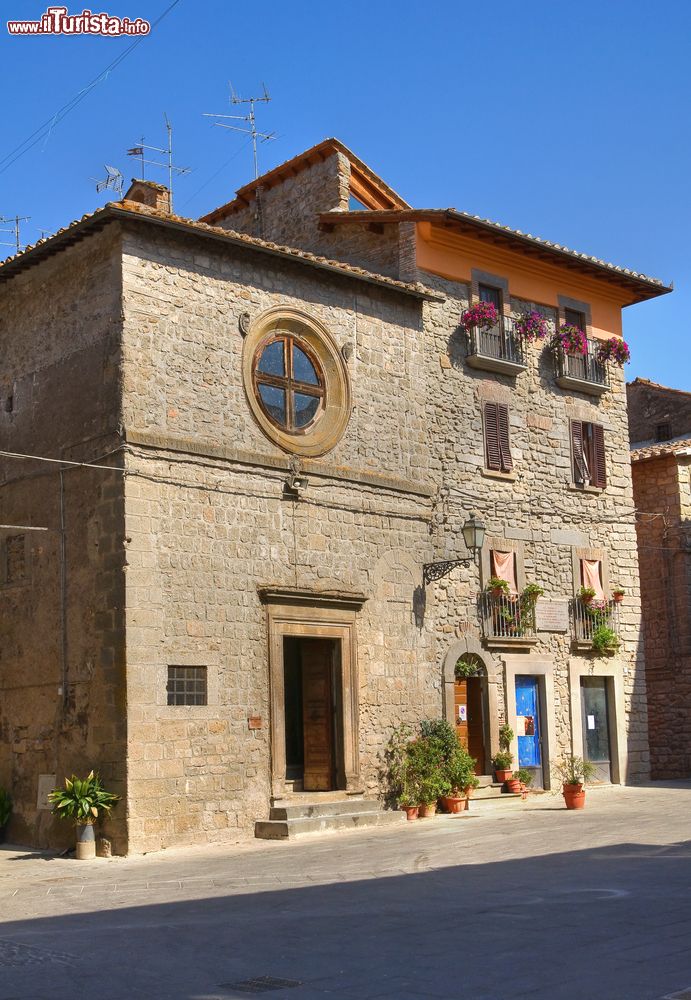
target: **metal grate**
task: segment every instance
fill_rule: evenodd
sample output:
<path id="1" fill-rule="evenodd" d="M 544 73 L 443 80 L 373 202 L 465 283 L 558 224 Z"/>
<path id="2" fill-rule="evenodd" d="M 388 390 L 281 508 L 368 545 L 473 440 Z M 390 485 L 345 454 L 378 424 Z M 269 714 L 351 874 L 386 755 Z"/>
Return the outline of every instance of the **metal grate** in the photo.
<path id="1" fill-rule="evenodd" d="M 248 994 L 259 994 L 298 987 L 302 985 L 301 981 L 286 979 L 281 979 L 269 976 L 263 976 L 235 983 L 227 983 L 219 984 L 222 989 Z"/>
<path id="2" fill-rule="evenodd" d="M 207 674 L 206 667 L 168 666 L 167 695 L 167 705 L 207 705 Z"/>

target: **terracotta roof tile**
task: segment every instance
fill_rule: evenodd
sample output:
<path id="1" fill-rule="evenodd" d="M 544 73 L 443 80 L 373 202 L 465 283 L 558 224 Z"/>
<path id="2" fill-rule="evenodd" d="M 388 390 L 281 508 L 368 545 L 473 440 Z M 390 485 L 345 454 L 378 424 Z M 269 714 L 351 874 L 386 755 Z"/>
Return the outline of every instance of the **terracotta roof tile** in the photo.
<path id="1" fill-rule="evenodd" d="M 92 228 L 99 228 L 113 218 L 130 219 L 145 218 L 158 224 L 181 230 L 209 236 L 232 245 L 243 245 L 278 256 L 300 261 L 306 264 L 411 295 L 417 298 L 438 300 L 444 298 L 419 283 L 408 283 L 369 271 L 358 266 L 328 259 L 304 250 L 284 246 L 252 236 L 178 216 L 169 214 L 137 202 L 124 201 L 109 203 L 62 228 L 50 237 L 41 240 L 0 263 L 0 281 L 29 266 L 51 253 L 81 238 L 82 231 Z"/>
<path id="2" fill-rule="evenodd" d="M 687 452 L 691 455 L 691 438 L 686 437 L 666 442 L 661 442 L 646 446 L 632 449 L 631 454 L 631 458 L 632 462 L 642 461 L 660 457 L 664 457 Z"/>

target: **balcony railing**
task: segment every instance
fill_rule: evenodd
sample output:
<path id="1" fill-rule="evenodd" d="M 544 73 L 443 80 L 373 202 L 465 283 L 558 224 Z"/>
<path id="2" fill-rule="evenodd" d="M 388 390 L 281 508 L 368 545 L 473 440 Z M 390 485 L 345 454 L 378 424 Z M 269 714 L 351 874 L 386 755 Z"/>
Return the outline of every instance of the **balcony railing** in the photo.
<path id="1" fill-rule="evenodd" d="M 517 374 L 526 369 L 526 365 L 523 338 L 515 332 L 512 319 L 500 316 L 499 322 L 490 329 L 471 328 L 469 332 L 469 352 L 466 360 L 471 367 L 511 374 Z"/>
<path id="2" fill-rule="evenodd" d="M 587 351 L 585 355 L 577 354 L 568 354 L 559 347 L 556 352 L 557 384 L 564 388 L 575 389 L 597 395 L 603 394 L 609 387 L 606 366 L 597 359 L 598 342 L 588 339 L 587 344 Z"/>
<path id="3" fill-rule="evenodd" d="M 589 605 L 578 598 L 574 598 L 571 603 L 572 638 L 576 644 L 591 646 L 594 633 L 597 628 L 604 626 L 610 629 L 619 637 L 620 631 L 619 603 L 612 601 L 598 602 L 594 601 Z"/>
<path id="4" fill-rule="evenodd" d="M 488 640 L 510 643 L 531 642 L 536 640 L 535 607 L 533 602 L 522 601 L 519 596 L 500 595 L 484 592 L 478 595 L 478 609 L 484 637 Z"/>

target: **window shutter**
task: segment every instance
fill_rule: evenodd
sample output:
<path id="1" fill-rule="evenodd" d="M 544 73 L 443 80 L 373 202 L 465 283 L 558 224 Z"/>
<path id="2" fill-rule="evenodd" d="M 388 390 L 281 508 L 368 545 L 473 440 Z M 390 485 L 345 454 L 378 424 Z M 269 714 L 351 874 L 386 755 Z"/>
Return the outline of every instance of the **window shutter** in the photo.
<path id="1" fill-rule="evenodd" d="M 604 438 L 604 431 L 602 425 L 592 424 L 592 434 L 594 458 L 591 482 L 593 486 L 604 489 L 607 485 L 606 474 L 606 464 Z"/>
<path id="2" fill-rule="evenodd" d="M 574 481 L 577 483 L 584 483 L 588 477 L 584 459 L 583 442 L 583 425 L 581 421 L 573 420 L 571 423 L 571 434 L 573 461 L 573 467 Z"/>
<path id="3" fill-rule="evenodd" d="M 498 436 L 501 470 L 505 472 L 511 472 L 513 465 L 510 449 L 509 432 L 509 412 L 507 404 L 496 404 L 497 412 Z"/>
<path id="4" fill-rule="evenodd" d="M 501 455 L 499 439 L 498 420 L 497 414 L 498 404 L 492 403 L 485 403 L 484 413 L 485 417 L 484 423 L 485 437 L 486 467 L 491 470 L 501 471 Z"/>

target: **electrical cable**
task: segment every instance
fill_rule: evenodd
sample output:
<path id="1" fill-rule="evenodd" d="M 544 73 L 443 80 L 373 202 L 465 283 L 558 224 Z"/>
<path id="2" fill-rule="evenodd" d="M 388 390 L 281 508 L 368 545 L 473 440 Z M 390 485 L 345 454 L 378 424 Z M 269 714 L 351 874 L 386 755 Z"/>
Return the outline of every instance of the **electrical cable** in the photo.
<path id="1" fill-rule="evenodd" d="M 133 51 L 146 39 L 151 37 L 150 33 L 138 38 L 112 61 L 105 69 L 70 100 L 60 108 L 23 141 L 0 160 L 0 174 L 3 173 L 28 151 L 40 142 L 43 137 L 47 138 L 58 124 L 103 80 Z M 179 4 L 182 0 L 173 0 L 158 18 L 152 22 L 151 28 L 158 26 L 171 11 Z"/>

